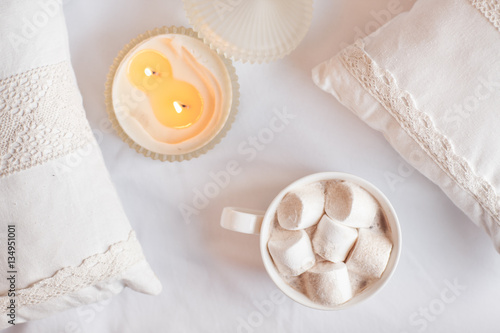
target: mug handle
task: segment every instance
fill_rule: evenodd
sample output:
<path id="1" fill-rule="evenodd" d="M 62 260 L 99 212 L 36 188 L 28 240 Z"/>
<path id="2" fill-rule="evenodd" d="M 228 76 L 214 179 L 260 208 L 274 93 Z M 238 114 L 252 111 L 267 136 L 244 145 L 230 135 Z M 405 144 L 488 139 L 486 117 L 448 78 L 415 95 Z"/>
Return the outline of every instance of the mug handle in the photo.
<path id="1" fill-rule="evenodd" d="M 226 229 L 243 233 L 248 234 L 260 234 L 260 231 L 265 212 L 263 211 L 249 209 L 245 208 L 233 207 L 225 207 L 223 210 L 220 223 L 222 227 Z"/>

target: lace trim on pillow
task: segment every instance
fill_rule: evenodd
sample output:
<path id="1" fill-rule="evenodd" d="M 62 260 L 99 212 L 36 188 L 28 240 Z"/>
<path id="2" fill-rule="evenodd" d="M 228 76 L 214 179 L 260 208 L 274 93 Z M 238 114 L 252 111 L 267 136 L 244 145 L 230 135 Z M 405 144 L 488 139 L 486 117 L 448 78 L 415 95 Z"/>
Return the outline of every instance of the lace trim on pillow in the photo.
<path id="1" fill-rule="evenodd" d="M 484 179 L 476 174 L 466 160 L 455 154 L 452 143 L 436 129 L 430 117 L 425 113 L 418 110 L 410 93 L 401 89 L 392 75 L 387 71 L 379 67 L 364 50 L 364 46 L 361 40 L 341 51 L 339 56 L 343 65 L 354 77 L 397 121 L 405 131 L 434 161 L 443 171 L 473 196 L 476 201 L 485 209 L 500 223 L 499 213 L 500 209 L 500 203 L 494 188 Z"/>
<path id="2" fill-rule="evenodd" d="M 0 80 L 0 177 L 41 164 L 47 161 L 72 153 L 93 139 L 92 134 L 87 122 L 70 63 L 65 61 L 60 63 L 37 68 Z"/>
<path id="3" fill-rule="evenodd" d="M 69 267 L 63 268 L 58 271 L 51 277 L 42 280 L 26 288 L 22 289 L 16 290 L 16 304 L 17 308 L 30 305 L 40 304 L 54 298 L 63 296 L 77 291 L 113 277 L 129 268 L 140 261 L 144 259 L 140 245 L 136 238 L 135 232 L 131 231 L 128 239 L 111 245 L 106 252 L 94 255 L 87 258 L 77 267 Z M 5 313 L 10 300 L 8 296 L 1 296 L 0 301 L 1 313 Z"/>
<path id="4" fill-rule="evenodd" d="M 469 0 L 473 6 L 477 8 L 498 30 L 500 32 L 500 0 Z"/>

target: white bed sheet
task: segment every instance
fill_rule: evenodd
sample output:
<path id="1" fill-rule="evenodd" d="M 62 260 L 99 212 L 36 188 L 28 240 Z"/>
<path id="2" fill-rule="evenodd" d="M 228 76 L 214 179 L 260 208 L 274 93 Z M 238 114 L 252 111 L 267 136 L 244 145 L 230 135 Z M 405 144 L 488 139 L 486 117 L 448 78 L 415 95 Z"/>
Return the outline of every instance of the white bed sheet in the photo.
<path id="1" fill-rule="evenodd" d="M 73 62 L 89 120 L 97 135 L 105 160 L 131 223 L 143 245 L 145 253 L 164 286 L 162 294 L 156 297 L 142 295 L 128 290 L 109 301 L 65 312 L 46 319 L 9 328 L 5 333 L 219 332 L 498 332 L 500 259 L 486 235 L 466 218 L 437 187 L 402 161 L 380 134 L 370 129 L 333 98 L 316 87 L 310 77 L 312 67 L 331 56 L 361 33 L 372 30 L 399 11 L 411 7 L 413 0 L 316 0 L 311 29 L 298 49 L 285 59 L 266 65 L 235 64 L 241 85 L 241 105 L 236 121 L 225 139 L 208 154 L 194 160 L 180 163 L 167 163 L 150 160 L 127 147 L 107 125 L 103 93 L 108 67 L 122 46 L 139 33 L 160 25 L 189 25 L 180 0 L 117 0 L 97 1 L 69 0 L 65 6 Z M 372 299 L 351 309 L 335 312 L 324 312 L 310 309 L 295 303 L 281 294 L 265 272 L 258 249 L 258 237 L 236 234 L 219 228 L 220 213 L 224 206 L 243 206 L 262 210 L 283 187 L 302 176 L 320 171 L 341 171 L 361 176 L 379 187 L 392 202 L 400 218 L 403 237 L 403 249 L 399 265 L 390 283 Z M 237 161 L 241 170 L 187 223 L 180 212 L 180 205 L 193 205 L 195 193 L 211 182 L 211 174 L 223 171 L 231 160 Z M 296 117 L 258 149 L 249 149 L 251 137 L 262 135 L 276 113 L 285 111 Z"/>

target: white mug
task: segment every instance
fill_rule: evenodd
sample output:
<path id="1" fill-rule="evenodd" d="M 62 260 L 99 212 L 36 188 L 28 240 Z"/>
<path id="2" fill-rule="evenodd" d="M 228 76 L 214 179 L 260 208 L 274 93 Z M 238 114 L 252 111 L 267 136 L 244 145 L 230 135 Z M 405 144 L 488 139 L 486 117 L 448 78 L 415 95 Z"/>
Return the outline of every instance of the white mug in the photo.
<path id="1" fill-rule="evenodd" d="M 266 271 L 274 282 L 288 297 L 301 304 L 318 310 L 338 310 L 347 308 L 359 303 L 373 296 L 387 283 L 396 268 L 401 253 L 401 233 L 398 218 L 391 204 L 384 194 L 373 185 L 365 180 L 349 174 L 334 172 L 325 172 L 310 175 L 295 181 L 280 192 L 271 203 L 266 212 L 234 207 L 224 207 L 221 218 L 221 226 L 227 229 L 249 234 L 260 234 L 260 249 L 262 258 Z M 283 280 L 273 262 L 267 248 L 267 244 L 270 236 L 278 205 L 286 194 L 296 188 L 312 183 L 326 180 L 342 180 L 356 184 L 370 193 L 379 203 L 381 208 L 385 215 L 393 245 L 392 251 L 387 266 L 380 279 L 374 282 L 366 289 L 341 305 L 330 307 L 315 303 L 305 295 L 294 289 Z"/>

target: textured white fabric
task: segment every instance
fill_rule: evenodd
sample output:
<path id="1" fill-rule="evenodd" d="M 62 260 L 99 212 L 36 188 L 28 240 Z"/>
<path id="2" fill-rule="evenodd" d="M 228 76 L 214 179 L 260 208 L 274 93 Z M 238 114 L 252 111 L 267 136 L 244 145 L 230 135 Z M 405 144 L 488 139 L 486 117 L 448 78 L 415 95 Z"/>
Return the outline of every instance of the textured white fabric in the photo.
<path id="1" fill-rule="evenodd" d="M 67 47 L 67 34 L 64 20 L 62 16 L 61 8 L 62 0 L 56 0 L 34 1 L 27 0 L 23 1 L 1 1 L 0 6 L 0 12 L 2 16 L 0 34 L 0 40 L 2 44 L 2 56 L 0 62 L 0 78 L 4 78 L 40 67 L 57 63 L 69 59 L 69 51 Z"/>
<path id="2" fill-rule="evenodd" d="M 484 228 L 492 238 L 500 252 L 500 152 L 497 146 L 498 105 L 500 101 L 500 63 L 497 58 L 500 53 L 500 33 L 485 14 L 466 0 L 453 0 L 439 1 L 419 0 L 410 12 L 399 16 L 384 27 L 376 35 L 347 48 L 337 56 L 315 68 L 313 77 L 318 86 L 334 95 L 371 126 L 381 131 L 401 155 L 414 166 L 440 186 L 458 206 L 477 224 Z M 500 12 L 498 5 L 493 11 Z"/>
<path id="3" fill-rule="evenodd" d="M 7 176 L 14 173 L 43 163 L 51 159 L 71 153 L 87 144 L 93 142 L 92 133 L 87 123 L 79 95 L 76 89 L 71 66 L 67 60 L 53 65 L 44 66 L 13 75 L 0 81 L 0 85 L 2 109 L 0 132 L 0 177 Z"/>
<path id="4" fill-rule="evenodd" d="M 163 25 L 190 26 L 181 0 L 127 0 L 85 1 L 69 0 L 65 7 L 73 65 L 90 123 L 96 134 L 107 166 L 128 217 L 140 240 L 146 256 L 162 281 L 164 290 L 159 296 L 151 297 L 127 290 L 112 298 L 8 329 L 4 333 L 91 333 L 208 332 L 273 333 L 277 332 L 354 333 L 391 332 L 400 333 L 495 332 L 498 325 L 497 301 L 500 297 L 500 256 L 493 250 L 488 236 L 467 218 L 439 188 L 402 160 L 380 133 L 368 127 L 333 97 L 319 89 L 310 78 L 311 68 L 340 51 L 342 44 L 351 44 L 360 30 L 368 33 L 413 4 L 414 0 L 357 0 L 315 1 L 311 29 L 297 49 L 282 60 L 265 65 L 235 64 L 241 87 L 241 106 L 232 128 L 215 148 L 202 157 L 181 163 L 163 163 L 149 159 L 129 148 L 108 125 L 103 91 L 110 64 L 121 48 L 139 33 Z M 233 233 L 220 227 L 220 215 L 225 206 L 237 206 L 264 210 L 280 190 L 298 178 L 320 171 L 342 171 L 363 177 L 378 187 L 391 201 L 401 221 L 403 246 L 399 265 L 389 283 L 371 299 L 350 309 L 339 311 L 316 311 L 297 304 L 279 291 L 264 269 L 259 251 L 259 236 Z M 193 207 L 193 202 L 216 175 L 220 176 L 222 187 L 205 204 L 185 221 L 179 209 L 183 204 Z M 257 149 L 251 146 L 248 140 L 259 135 L 268 141 Z M 270 142 L 267 136 L 271 127 L 278 130 Z M 285 111 L 296 118 L 274 118 Z M 236 162 L 237 167 L 226 182 L 222 172 L 233 171 Z M 380 117 L 379 122 L 394 120 L 387 112 L 387 119 Z"/>
<path id="5" fill-rule="evenodd" d="M 25 311 L 23 307 L 42 304 L 50 300 L 57 298 L 61 295 L 66 295 L 80 292 L 83 289 L 106 280 L 111 279 L 144 259 L 138 242 L 133 231 L 128 239 L 111 245 L 107 252 L 95 254 L 84 259 L 80 265 L 64 267 L 51 276 L 43 279 L 25 288 L 17 288 L 15 298 L 18 309 Z M 12 297 L 7 295 L 0 297 L 0 306 L 4 309 L 8 307 Z"/>
<path id="6" fill-rule="evenodd" d="M 500 11 L 499 13 L 500 3 L 496 0 L 471 0 L 471 3 L 484 14 L 486 18 L 488 18 L 493 25 L 500 31 Z"/>
<path id="7" fill-rule="evenodd" d="M 142 250 L 127 220 L 104 165 L 101 154 L 85 116 L 81 99 L 69 59 L 66 31 L 61 4 L 56 1 L 44 1 L 33 7 L 33 1 L 5 1 L 0 4 L 0 43 L 2 50 L 0 65 L 0 241 L 4 250 L 0 254 L 0 267 L 6 272 L 9 265 L 7 247 L 7 225 L 15 225 L 16 233 L 15 266 L 14 264 L 16 297 L 9 295 L 10 283 L 5 277 L 0 280 L 0 329 L 10 326 L 7 307 L 14 298 L 17 312 L 15 320 L 16 324 L 109 297 L 127 286 L 141 292 L 156 294 L 160 291 L 161 285 L 145 260 Z"/>

